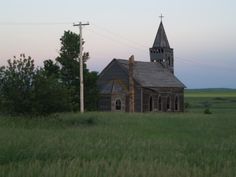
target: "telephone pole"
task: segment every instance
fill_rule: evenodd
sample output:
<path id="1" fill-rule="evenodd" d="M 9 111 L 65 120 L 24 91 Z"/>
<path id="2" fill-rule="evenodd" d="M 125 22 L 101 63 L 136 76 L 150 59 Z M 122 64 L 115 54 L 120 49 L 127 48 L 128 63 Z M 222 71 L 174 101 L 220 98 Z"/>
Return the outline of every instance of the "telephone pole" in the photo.
<path id="1" fill-rule="evenodd" d="M 80 70 L 80 112 L 83 113 L 84 111 L 84 88 L 83 73 L 83 51 L 82 51 L 83 49 L 82 44 L 83 46 L 82 42 L 83 44 L 82 31 L 82 27 L 86 25 L 89 25 L 89 23 L 84 23 L 80 22 L 77 24 L 73 24 L 73 26 L 79 26 L 80 36 L 80 47 L 79 54 Z"/>

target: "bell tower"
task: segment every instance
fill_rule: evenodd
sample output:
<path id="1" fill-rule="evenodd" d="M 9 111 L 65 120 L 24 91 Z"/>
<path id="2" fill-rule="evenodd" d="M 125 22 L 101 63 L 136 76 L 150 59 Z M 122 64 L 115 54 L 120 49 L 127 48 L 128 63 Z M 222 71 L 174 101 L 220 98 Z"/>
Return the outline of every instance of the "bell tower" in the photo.
<path id="1" fill-rule="evenodd" d="M 170 46 L 166 35 L 162 21 L 163 16 L 162 15 L 160 16 L 161 20 L 154 42 L 152 48 L 149 49 L 150 57 L 151 62 L 158 62 L 164 66 L 162 67 L 164 67 L 170 70 L 170 72 L 174 73 L 174 61 L 173 50 Z"/>

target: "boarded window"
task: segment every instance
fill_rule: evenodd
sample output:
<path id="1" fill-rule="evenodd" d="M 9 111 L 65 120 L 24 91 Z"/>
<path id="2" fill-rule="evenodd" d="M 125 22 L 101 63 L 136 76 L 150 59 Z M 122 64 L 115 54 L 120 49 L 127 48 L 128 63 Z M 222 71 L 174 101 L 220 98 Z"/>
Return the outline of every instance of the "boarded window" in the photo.
<path id="1" fill-rule="evenodd" d="M 170 97 L 167 97 L 167 108 L 166 106 L 167 110 L 170 110 L 170 104 L 171 106 Z"/>
<path id="2" fill-rule="evenodd" d="M 159 97 L 158 102 L 158 110 L 161 111 L 162 109 L 162 101 L 161 97 Z"/>
<path id="3" fill-rule="evenodd" d="M 179 109 L 179 99 L 177 95 L 175 98 L 175 110 L 178 111 Z"/>
<path id="4" fill-rule="evenodd" d="M 119 99 L 117 100 L 116 101 L 116 110 L 121 110 L 121 100 Z"/>
<path id="5" fill-rule="evenodd" d="M 153 111 L 153 100 L 152 95 L 149 99 L 149 111 Z"/>

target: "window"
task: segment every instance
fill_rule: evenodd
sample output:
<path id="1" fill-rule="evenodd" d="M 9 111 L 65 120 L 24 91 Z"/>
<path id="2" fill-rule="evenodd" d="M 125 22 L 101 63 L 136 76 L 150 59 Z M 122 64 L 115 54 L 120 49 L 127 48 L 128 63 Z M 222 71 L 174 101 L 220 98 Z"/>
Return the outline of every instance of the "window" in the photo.
<path id="1" fill-rule="evenodd" d="M 169 65 L 171 65 L 171 61 L 169 56 L 168 59 Z"/>
<path id="2" fill-rule="evenodd" d="M 152 95 L 149 100 L 149 111 L 153 111 L 153 102 Z"/>
<path id="3" fill-rule="evenodd" d="M 170 110 L 171 101 L 170 103 L 170 97 L 167 97 L 167 110 Z"/>
<path id="4" fill-rule="evenodd" d="M 121 110 L 121 100 L 119 99 L 117 100 L 116 101 L 116 110 Z"/>
<path id="5" fill-rule="evenodd" d="M 159 97 L 158 102 L 158 110 L 161 111 L 162 109 L 162 102 L 161 97 Z"/>
<path id="6" fill-rule="evenodd" d="M 177 95 L 175 98 L 175 110 L 178 111 L 179 109 L 179 99 Z"/>

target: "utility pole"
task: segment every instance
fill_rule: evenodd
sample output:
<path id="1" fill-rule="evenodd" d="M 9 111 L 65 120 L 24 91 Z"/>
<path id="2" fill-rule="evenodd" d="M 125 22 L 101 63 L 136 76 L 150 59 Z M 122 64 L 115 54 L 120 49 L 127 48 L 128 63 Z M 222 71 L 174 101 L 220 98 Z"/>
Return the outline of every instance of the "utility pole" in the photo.
<path id="1" fill-rule="evenodd" d="M 80 69 L 80 112 L 83 113 L 84 111 L 84 88 L 83 73 L 83 51 L 82 51 L 83 49 L 82 44 L 83 46 L 82 30 L 82 26 L 89 25 L 89 23 L 84 23 L 80 22 L 77 24 L 73 24 L 73 26 L 79 26 L 80 36 L 80 49 L 79 53 L 80 51 L 79 55 Z"/>

